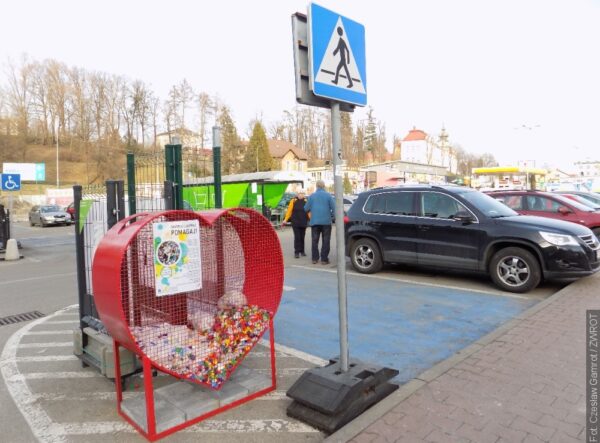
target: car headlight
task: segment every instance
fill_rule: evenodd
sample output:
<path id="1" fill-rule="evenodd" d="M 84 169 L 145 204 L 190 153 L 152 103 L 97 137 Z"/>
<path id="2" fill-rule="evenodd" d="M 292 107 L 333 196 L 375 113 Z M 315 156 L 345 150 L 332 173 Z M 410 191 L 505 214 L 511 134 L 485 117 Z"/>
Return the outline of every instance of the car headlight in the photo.
<path id="1" fill-rule="evenodd" d="M 540 234 L 544 240 L 551 244 L 559 246 L 572 245 L 578 246 L 579 245 L 577 241 L 573 236 L 569 235 L 559 234 L 540 231 Z"/>

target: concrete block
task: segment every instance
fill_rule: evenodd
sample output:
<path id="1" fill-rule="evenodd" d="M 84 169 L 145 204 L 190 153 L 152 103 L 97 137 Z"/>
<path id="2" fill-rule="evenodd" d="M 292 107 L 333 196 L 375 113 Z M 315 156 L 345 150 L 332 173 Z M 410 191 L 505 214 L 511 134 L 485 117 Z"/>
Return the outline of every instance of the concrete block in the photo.
<path id="1" fill-rule="evenodd" d="M 73 330 L 73 351 L 74 355 L 79 356 L 81 356 L 83 353 L 82 336 L 82 332 L 80 328 L 77 328 Z"/>
<path id="2" fill-rule="evenodd" d="M 243 386 L 231 380 L 228 380 L 219 391 L 212 391 L 210 392 L 213 397 L 219 400 L 220 406 L 224 406 L 249 395 L 249 390 Z"/>
<path id="3" fill-rule="evenodd" d="M 82 331 L 87 337 L 87 342 L 84 352 L 95 361 L 101 374 L 109 378 L 115 378 L 114 363 L 113 341 L 111 337 L 105 334 L 99 332 L 92 328 L 87 327 Z M 120 356 L 120 363 L 121 375 L 127 375 L 133 373 L 138 367 L 137 359 L 134 353 L 122 347 L 119 352 Z"/>
<path id="4" fill-rule="evenodd" d="M 169 402 L 160 397 L 155 396 L 155 406 L 156 432 L 158 433 L 178 425 L 185 422 L 186 417 L 184 412 Z M 133 398 L 123 400 L 121 407 L 122 411 L 143 429 L 148 432 L 145 395 L 142 394 Z"/>
<path id="5" fill-rule="evenodd" d="M 178 382 L 159 388 L 155 390 L 155 396 L 165 400 L 184 412 L 187 420 L 191 420 L 218 408 L 220 404 L 218 399 L 212 395 L 209 389 L 187 382 Z"/>
<path id="6" fill-rule="evenodd" d="M 270 377 L 258 371 L 240 365 L 236 370 L 230 379 L 232 381 L 248 389 L 250 395 L 251 394 L 267 388 L 271 386 L 272 382 Z"/>
<path id="7" fill-rule="evenodd" d="M 15 260 L 19 260 L 20 256 L 19 254 L 17 241 L 14 239 L 10 239 L 6 242 L 5 259 L 6 261 Z"/>

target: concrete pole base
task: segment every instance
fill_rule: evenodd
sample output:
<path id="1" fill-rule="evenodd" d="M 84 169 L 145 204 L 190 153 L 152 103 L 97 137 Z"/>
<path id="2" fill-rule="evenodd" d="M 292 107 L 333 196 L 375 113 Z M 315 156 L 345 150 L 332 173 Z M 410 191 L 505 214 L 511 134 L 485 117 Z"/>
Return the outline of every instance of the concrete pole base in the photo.
<path id="1" fill-rule="evenodd" d="M 5 260 L 8 261 L 13 260 L 17 260 L 20 258 L 17 241 L 14 239 L 9 239 L 7 242 L 5 254 Z"/>

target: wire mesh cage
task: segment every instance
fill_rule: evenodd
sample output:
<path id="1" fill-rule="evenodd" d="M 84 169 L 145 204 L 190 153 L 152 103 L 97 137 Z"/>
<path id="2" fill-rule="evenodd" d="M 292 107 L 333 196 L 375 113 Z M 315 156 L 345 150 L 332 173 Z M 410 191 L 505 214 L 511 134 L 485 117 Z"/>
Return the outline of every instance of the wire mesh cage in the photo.
<path id="1" fill-rule="evenodd" d="M 255 211 L 243 208 L 196 213 L 189 211 L 172 211 L 138 214 L 122 220 L 111 229 L 98 245 L 93 264 L 93 283 L 97 308 L 104 325 L 119 344 L 142 356 L 148 357 L 159 370 L 218 390 L 269 328 L 280 302 L 283 286 L 283 262 L 278 238 L 270 223 Z"/>

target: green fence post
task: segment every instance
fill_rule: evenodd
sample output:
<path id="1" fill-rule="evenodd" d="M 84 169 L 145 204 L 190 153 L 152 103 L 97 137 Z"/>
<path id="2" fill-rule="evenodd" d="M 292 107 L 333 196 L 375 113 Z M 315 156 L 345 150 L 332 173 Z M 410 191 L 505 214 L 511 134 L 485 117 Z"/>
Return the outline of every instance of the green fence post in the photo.
<path id="1" fill-rule="evenodd" d="M 213 130 L 213 170 L 215 197 L 215 208 L 222 208 L 221 171 L 221 148 L 220 131 L 220 127 L 214 125 Z"/>
<path id="2" fill-rule="evenodd" d="M 175 187 L 175 191 L 176 209 L 182 210 L 184 209 L 183 198 L 183 172 L 182 149 L 182 144 L 174 145 L 174 159 Z"/>
<path id="3" fill-rule="evenodd" d="M 127 156 L 127 189 L 128 195 L 129 215 L 132 215 L 136 213 L 136 200 L 135 177 L 135 158 L 134 153 L 128 151 Z"/>
<path id="4" fill-rule="evenodd" d="M 167 144 L 165 147 L 165 156 L 166 180 L 173 182 L 175 186 L 174 199 L 174 209 L 184 209 L 183 204 L 183 176 L 182 153 L 182 144 Z"/>

